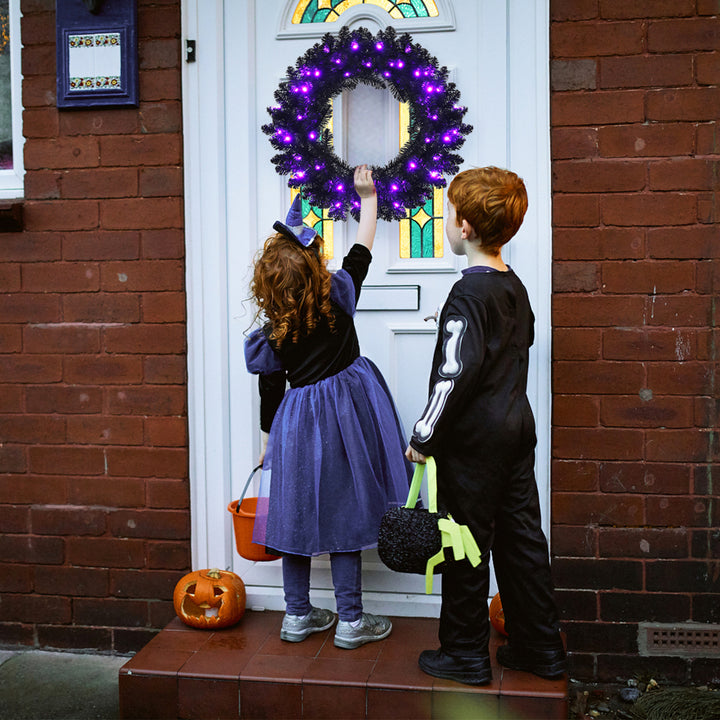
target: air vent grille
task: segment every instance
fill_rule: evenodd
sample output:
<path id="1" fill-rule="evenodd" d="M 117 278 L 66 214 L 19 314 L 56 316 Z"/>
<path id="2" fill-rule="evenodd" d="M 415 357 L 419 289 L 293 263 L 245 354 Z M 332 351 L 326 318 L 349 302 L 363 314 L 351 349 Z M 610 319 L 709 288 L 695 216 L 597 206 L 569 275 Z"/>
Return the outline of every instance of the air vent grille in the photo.
<path id="1" fill-rule="evenodd" d="M 642 656 L 653 655 L 707 657 L 720 657 L 720 625 L 706 625 L 695 623 L 673 624 L 640 623 L 639 627 L 638 638 L 639 651 Z"/>

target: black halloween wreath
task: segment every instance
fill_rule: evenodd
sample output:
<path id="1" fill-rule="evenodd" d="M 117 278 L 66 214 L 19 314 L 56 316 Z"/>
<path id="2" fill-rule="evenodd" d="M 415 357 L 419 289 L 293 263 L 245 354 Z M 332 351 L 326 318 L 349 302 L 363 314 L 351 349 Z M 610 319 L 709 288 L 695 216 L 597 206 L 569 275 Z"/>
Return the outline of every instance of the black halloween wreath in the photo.
<path id="1" fill-rule="evenodd" d="M 357 219 L 361 202 L 353 189 L 353 169 L 334 153 L 331 132 L 325 127 L 332 112 L 332 98 L 345 90 L 352 90 L 360 82 L 379 88 L 389 88 L 396 100 L 409 103 L 409 138 L 396 157 L 383 167 L 373 167 L 373 173 L 378 199 L 378 216 L 388 221 L 406 216 L 406 210 L 420 206 L 432 195 L 433 187 L 445 187 L 445 176 L 456 173 L 463 159 L 453 151 L 461 147 L 473 127 L 462 122 L 467 109 L 459 104 L 460 94 L 454 83 L 448 81 L 448 68 L 438 66 L 437 60 L 407 34 L 398 35 L 391 26 L 373 35 L 366 29 L 343 29 L 335 36 L 327 34 L 298 59 L 274 94 L 277 104 L 267 109 L 273 121 L 261 127 L 278 153 L 272 159 L 278 174 L 289 175 L 288 186 L 301 189 L 304 196 L 314 205 L 326 208 L 332 220 L 345 220 L 348 211 Z"/>

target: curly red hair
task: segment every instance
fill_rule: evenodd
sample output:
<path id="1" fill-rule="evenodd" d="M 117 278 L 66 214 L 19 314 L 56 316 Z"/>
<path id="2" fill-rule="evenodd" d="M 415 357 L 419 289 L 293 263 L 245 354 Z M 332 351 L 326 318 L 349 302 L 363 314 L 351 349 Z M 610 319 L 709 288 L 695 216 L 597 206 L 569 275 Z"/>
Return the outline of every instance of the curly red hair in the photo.
<path id="1" fill-rule="evenodd" d="M 293 343 L 313 331 L 324 318 L 333 329 L 333 320 L 330 299 L 331 276 L 322 257 L 322 239 L 318 235 L 308 248 L 280 233 L 267 238 L 262 253 L 256 260 L 250 289 L 259 309 L 257 314 L 263 314 L 272 327 L 270 338 L 276 342 L 279 348 L 288 337 Z"/>
<path id="2" fill-rule="evenodd" d="M 455 206 L 457 223 L 461 225 L 466 219 L 477 235 L 483 248 L 495 255 L 515 235 L 522 223 L 528 206 L 527 192 L 523 181 L 515 172 L 492 166 L 469 169 L 458 174 L 450 183 L 447 193 L 448 199 Z"/>

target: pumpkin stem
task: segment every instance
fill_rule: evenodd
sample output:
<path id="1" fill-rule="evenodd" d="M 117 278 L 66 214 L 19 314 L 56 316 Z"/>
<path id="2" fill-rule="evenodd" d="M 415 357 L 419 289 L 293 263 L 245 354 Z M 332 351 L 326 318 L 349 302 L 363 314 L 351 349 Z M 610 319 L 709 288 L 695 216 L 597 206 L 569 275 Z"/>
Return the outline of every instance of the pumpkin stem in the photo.
<path id="1" fill-rule="evenodd" d="M 214 568 L 207 571 L 206 576 L 215 579 L 219 579 L 221 576 L 221 570 L 217 568 Z"/>

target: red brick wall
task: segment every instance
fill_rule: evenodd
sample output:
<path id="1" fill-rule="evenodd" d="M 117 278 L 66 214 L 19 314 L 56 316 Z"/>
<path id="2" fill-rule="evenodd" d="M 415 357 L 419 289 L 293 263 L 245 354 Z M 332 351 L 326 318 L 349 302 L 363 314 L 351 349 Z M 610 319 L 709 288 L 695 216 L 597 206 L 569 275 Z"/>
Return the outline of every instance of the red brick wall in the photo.
<path id="1" fill-rule="evenodd" d="M 22 0 L 22 56 L 26 183 L 23 232 L 0 234 L 0 586 L 1 597 L 0 642 L 55 647 L 87 647 L 124 652 L 139 647 L 172 616 L 172 589 L 189 565 L 189 507 L 187 447 L 180 25 L 179 1 L 139 0 L 139 108 L 57 111 L 54 0 Z"/>
<path id="2" fill-rule="evenodd" d="M 606 681 L 644 673 L 674 681 L 717 682 L 717 665 L 708 661 L 637 657 L 637 622 L 720 622 L 720 550 L 718 496 L 718 296 L 720 289 L 720 239 L 718 235 L 718 109 L 720 105 L 717 0 L 551 0 L 551 30 L 554 276 L 553 564 L 574 677 Z M 189 565 L 179 0 L 139 0 L 140 108 L 56 111 L 54 0 L 23 0 L 23 56 L 26 156 L 25 231 L 0 235 L 0 643 L 126 651 L 137 648 L 172 616 L 171 589 Z"/>
<path id="3" fill-rule="evenodd" d="M 551 98 L 554 253 L 553 474 L 553 566 L 575 677 L 609 681 L 644 674 L 677 682 L 720 682 L 717 662 L 669 657 L 637 657 L 637 622 L 720 622 L 720 534 L 718 410 L 720 376 L 718 372 L 720 269 L 718 120 L 720 116 L 720 3 L 713 0 L 551 0 Z"/>

